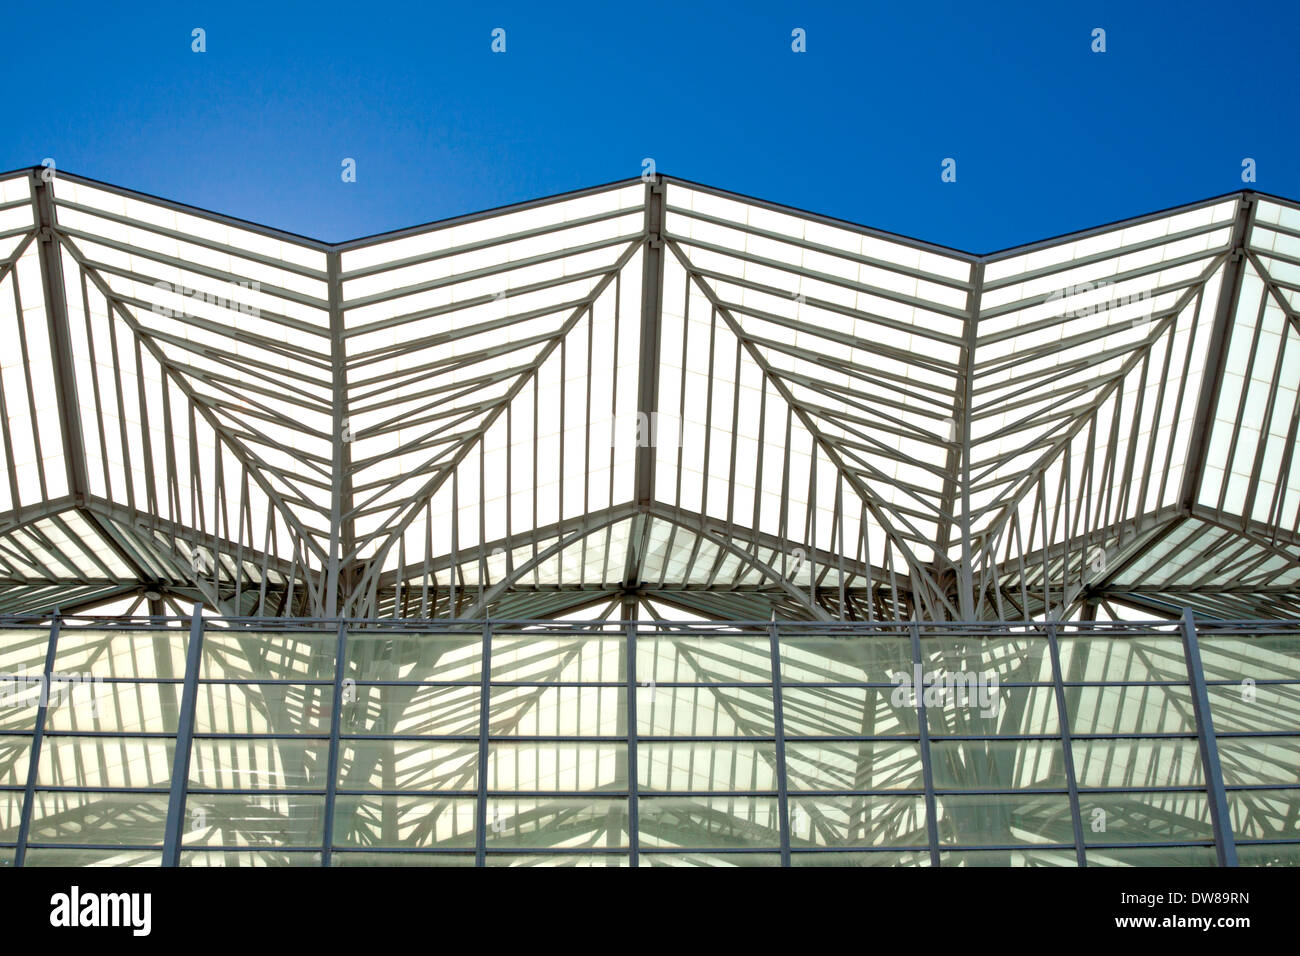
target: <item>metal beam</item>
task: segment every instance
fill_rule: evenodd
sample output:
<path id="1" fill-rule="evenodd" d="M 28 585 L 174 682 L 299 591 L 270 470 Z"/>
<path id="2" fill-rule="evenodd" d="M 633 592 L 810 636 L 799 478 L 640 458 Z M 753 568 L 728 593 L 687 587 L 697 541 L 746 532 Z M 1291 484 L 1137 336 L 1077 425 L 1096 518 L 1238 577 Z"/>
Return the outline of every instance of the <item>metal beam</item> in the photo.
<path id="1" fill-rule="evenodd" d="M 59 418 L 64 450 L 68 490 L 78 506 L 84 504 L 89 486 L 72 348 L 68 323 L 66 291 L 53 197 L 53 181 L 45 181 L 42 173 L 32 172 L 31 179 L 34 201 L 38 218 L 38 243 L 41 274 Z"/>
<path id="2" fill-rule="evenodd" d="M 1189 513 L 1196 503 L 1207 463 L 1214 411 L 1218 404 L 1227 357 L 1227 348 L 1235 322 L 1237 303 L 1240 295 L 1246 259 L 1245 250 L 1256 208 L 1254 197 L 1247 193 L 1242 193 L 1231 236 L 1231 249 L 1219 288 L 1216 312 L 1207 347 L 1205 370 L 1202 378 L 1194 420 L 1190 433 L 1180 498 L 1182 508 Z"/>
<path id="3" fill-rule="evenodd" d="M 192 607 L 186 667 L 173 759 L 162 862 L 165 867 L 179 866 L 179 857 L 184 834 L 184 823 L 199 675 L 202 661 L 204 624 L 202 615 L 203 605 L 197 603 Z"/>
<path id="4" fill-rule="evenodd" d="M 640 509 L 648 509 L 654 503 L 660 354 L 665 257 L 664 236 L 665 184 L 656 177 L 645 185 L 645 220 L 646 236 L 642 248 L 642 272 L 638 380 L 637 388 L 638 442 L 635 455 L 633 501 Z M 639 583 L 644 555 L 641 551 L 644 527 L 637 527 L 629 538 L 624 577 L 625 586 L 634 587 Z M 637 524 L 644 525 L 645 518 L 640 518 Z"/>
<path id="5" fill-rule="evenodd" d="M 1216 853 L 1220 866 L 1237 866 L 1238 862 L 1229 806 L 1227 800 L 1211 709 L 1198 642 L 1193 611 L 1188 607 L 1183 613 L 1181 627 L 1185 658 L 1188 670 L 1200 752 L 1215 839 Z"/>

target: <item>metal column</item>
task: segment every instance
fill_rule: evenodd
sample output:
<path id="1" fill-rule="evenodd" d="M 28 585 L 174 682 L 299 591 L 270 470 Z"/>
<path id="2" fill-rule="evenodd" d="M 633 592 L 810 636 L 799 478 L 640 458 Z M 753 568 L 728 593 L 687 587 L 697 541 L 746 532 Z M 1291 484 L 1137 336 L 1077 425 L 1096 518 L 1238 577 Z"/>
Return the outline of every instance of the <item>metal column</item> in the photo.
<path id="1" fill-rule="evenodd" d="M 186 669 L 178 722 L 165 833 L 162 865 L 166 867 L 178 867 L 180 850 L 183 837 L 186 801 L 198 681 L 202 658 L 203 627 L 202 604 L 195 604 L 192 611 L 189 644 L 187 651 Z"/>
<path id="2" fill-rule="evenodd" d="M 24 865 L 38 773 L 38 766 L 48 709 L 49 690 L 55 661 L 57 642 L 61 624 L 60 615 L 56 612 L 52 618 L 43 675 L 42 697 L 38 706 L 32 740 L 24 799 L 22 806 L 14 860 L 14 866 L 19 867 Z"/>
<path id="3" fill-rule="evenodd" d="M 1234 837 L 1211 711 L 1195 627 L 1193 612 L 1187 607 L 1182 617 L 1181 628 L 1198 736 L 1202 767 L 1204 772 L 1219 865 L 1236 867 L 1238 863 Z"/>
<path id="4" fill-rule="evenodd" d="M 332 862 L 333 833 L 340 748 L 341 713 L 344 702 L 343 698 L 344 676 L 346 668 L 346 652 L 347 628 L 345 623 L 340 622 L 337 636 L 330 732 L 325 787 L 325 801 L 322 852 L 322 865 L 329 867 Z"/>
<path id="5" fill-rule="evenodd" d="M 775 750 L 781 865 L 788 868 L 791 864 L 791 831 L 788 792 L 788 780 L 785 747 L 784 717 L 778 627 L 774 618 L 769 625 L 774 715 Z"/>
<path id="6" fill-rule="evenodd" d="M 913 689 L 915 696 L 915 709 L 918 717 L 919 739 L 925 794 L 927 834 L 930 846 L 930 862 L 935 868 L 940 865 L 938 845 L 937 816 L 937 804 L 934 786 L 927 712 L 924 700 L 924 672 L 918 623 L 912 620 L 909 624 L 914 668 Z"/>
<path id="7" fill-rule="evenodd" d="M 1073 758 L 1072 745 L 1056 627 L 1054 623 L 1045 624 L 1052 668 L 1055 699 L 1058 712 L 1058 722 L 1063 752 L 1063 764 L 1067 780 L 1072 825 L 1078 866 L 1083 867 L 1087 866 L 1077 779 Z"/>

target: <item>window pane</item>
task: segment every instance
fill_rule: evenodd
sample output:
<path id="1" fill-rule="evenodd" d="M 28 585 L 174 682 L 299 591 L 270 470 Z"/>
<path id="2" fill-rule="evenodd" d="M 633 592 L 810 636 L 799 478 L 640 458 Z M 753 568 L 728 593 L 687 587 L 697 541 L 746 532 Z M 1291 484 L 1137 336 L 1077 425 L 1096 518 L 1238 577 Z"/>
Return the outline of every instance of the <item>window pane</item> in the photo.
<path id="1" fill-rule="evenodd" d="M 641 845 L 647 847 L 719 848 L 760 847 L 779 847 L 777 799 L 768 797 L 702 797 L 641 797 L 638 805 Z"/>
<path id="2" fill-rule="evenodd" d="M 34 796 L 29 842 L 33 844 L 44 843 L 73 843 L 127 845 L 162 845 L 167 811 L 168 795 L 152 793 L 37 791 Z"/>
<path id="3" fill-rule="evenodd" d="M 928 844 L 925 801 L 922 795 L 790 797 L 791 848 L 813 846 L 915 846 Z"/>
<path id="4" fill-rule="evenodd" d="M 334 678 L 334 660 L 337 648 L 337 633 L 283 631 L 267 633 L 209 631 L 204 632 L 200 677 L 206 679 L 248 680 L 328 680 Z M 177 674 L 184 674 L 183 662 Z"/>
<path id="5" fill-rule="evenodd" d="M 187 828 L 181 840 L 187 846 L 249 846 L 320 847 L 323 839 L 325 801 L 323 796 L 296 793 L 218 794 L 199 792 L 188 795 L 186 806 Z"/>
<path id="6" fill-rule="evenodd" d="M 262 738 L 213 739 L 196 737 L 193 741 L 190 766 L 189 781 L 191 789 L 308 789 L 323 790 L 325 786 L 325 772 L 330 741 L 322 739 Z"/>
<path id="7" fill-rule="evenodd" d="M 940 843 L 974 846 L 995 844 L 1074 843 L 1068 797 L 1064 794 L 1016 795 L 942 795 L 937 798 Z"/>
<path id="8" fill-rule="evenodd" d="M 355 796 L 339 795 L 336 799 L 334 826 L 334 843 L 339 846 L 376 847 L 474 847 L 475 799 L 468 798 L 380 795 Z"/>
<path id="9" fill-rule="evenodd" d="M 910 674 L 913 668 L 910 638 L 880 637 L 789 637 L 783 635 L 780 639 L 780 656 L 783 682 L 788 684 L 799 683 L 873 683 L 890 684 L 892 674 L 902 671 Z"/>
<path id="10" fill-rule="evenodd" d="M 64 786 L 106 788 L 144 788 L 169 786 L 175 749 L 175 739 L 166 738 L 91 737 L 85 736 L 47 736 L 43 740 L 38 770 L 38 784 L 46 786 Z"/>
<path id="11" fill-rule="evenodd" d="M 357 681 L 476 681 L 480 680 L 482 640 L 482 631 L 455 633 L 439 632 L 422 634 L 405 632 L 398 635 L 374 635 L 363 632 L 350 632 L 347 637 L 346 655 L 347 665 L 346 676 Z"/>
<path id="12" fill-rule="evenodd" d="M 380 790 L 430 790 L 473 791 L 477 786 L 478 743 L 436 743 L 425 741 L 365 740 L 342 740 L 337 787 L 341 790 L 369 789 Z"/>
<path id="13" fill-rule="evenodd" d="M 639 785 L 643 790 L 676 791 L 769 791 L 776 789 L 775 769 L 776 753 L 775 743 L 754 744 L 730 741 L 703 742 L 641 743 L 638 748 L 638 767 Z"/>
<path id="14" fill-rule="evenodd" d="M 1134 788 L 1164 786 L 1194 786 L 1204 783 L 1198 740 L 1189 738 L 1164 738 L 1155 740 L 1132 739 L 1075 739 L 1072 744 L 1077 781 L 1080 788 Z"/>
<path id="15" fill-rule="evenodd" d="M 599 847 L 614 848 L 627 846 L 628 803 L 626 798 L 573 797 L 557 798 L 495 797 L 487 800 L 486 838 L 488 846 L 502 848 L 575 847 Z"/>
<path id="16" fill-rule="evenodd" d="M 255 684 L 201 683 L 196 690 L 195 733 L 284 734 L 328 734 L 330 729 L 334 689 L 332 684 Z"/>
<path id="17" fill-rule="evenodd" d="M 931 742 L 931 756 L 934 785 L 937 790 L 1019 789 L 1064 789 L 1067 785 L 1060 741 L 963 740 Z"/>
<path id="18" fill-rule="evenodd" d="M 627 773 L 627 745 L 610 743 L 538 742 L 524 743 L 493 743 L 488 747 L 487 788 L 493 791 L 542 791 L 626 789 Z"/>
<path id="19" fill-rule="evenodd" d="M 909 741 L 787 742 L 785 748 L 787 764 L 788 790 L 793 791 L 830 790 L 885 790 L 918 789 L 923 788 L 923 772 L 919 744 Z"/>
<path id="20" fill-rule="evenodd" d="M 1082 792 L 1079 797 L 1084 839 L 1088 845 L 1116 843 L 1150 844 L 1212 840 L 1213 834 L 1206 794 L 1201 790 L 1156 793 L 1121 794 Z"/>
<path id="21" fill-rule="evenodd" d="M 768 638 L 732 637 L 655 637 L 640 637 L 637 642 L 637 681 L 700 683 L 716 682 L 771 683 L 770 642 Z"/>

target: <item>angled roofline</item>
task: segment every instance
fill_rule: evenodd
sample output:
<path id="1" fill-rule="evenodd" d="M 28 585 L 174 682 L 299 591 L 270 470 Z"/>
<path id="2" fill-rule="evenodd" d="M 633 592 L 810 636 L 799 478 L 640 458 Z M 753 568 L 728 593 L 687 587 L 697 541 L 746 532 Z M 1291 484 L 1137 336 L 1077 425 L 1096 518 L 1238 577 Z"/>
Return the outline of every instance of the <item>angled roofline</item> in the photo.
<path id="1" fill-rule="evenodd" d="M 1230 192 L 983 253 L 975 253 L 831 216 L 660 173 L 659 180 L 728 199 L 962 260 L 973 264 L 994 261 L 1059 245 L 1184 212 L 1215 205 L 1236 198 L 1262 199 L 1300 210 L 1300 201 L 1257 190 L 1245 189 Z M 473 222 L 620 189 L 645 181 L 640 177 L 631 177 L 468 213 L 338 242 L 326 241 L 61 170 L 55 176 L 128 198 L 161 206 L 323 252 L 343 252 Z M 0 182 L 20 175 L 39 175 L 46 167 L 33 165 L 0 173 Z"/>

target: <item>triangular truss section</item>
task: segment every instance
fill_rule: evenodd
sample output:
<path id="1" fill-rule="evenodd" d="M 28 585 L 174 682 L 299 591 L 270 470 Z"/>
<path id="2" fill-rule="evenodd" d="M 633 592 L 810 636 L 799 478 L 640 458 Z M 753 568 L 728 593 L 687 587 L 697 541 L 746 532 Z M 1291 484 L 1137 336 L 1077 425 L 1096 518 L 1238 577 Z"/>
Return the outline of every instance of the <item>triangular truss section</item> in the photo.
<path id="1" fill-rule="evenodd" d="M 1262 618 L 1300 614 L 1300 480 L 1293 477 L 1300 415 L 1300 212 L 1294 204 L 1248 191 L 1005 252 L 973 256 L 663 177 L 621 183 L 351 243 L 324 244 L 73 177 L 36 169 L 0 178 L 0 390 L 0 614 L 148 605 L 151 614 L 199 601 L 231 616 L 544 618 L 619 605 L 738 620 L 1059 619 L 1121 613 Z"/>

